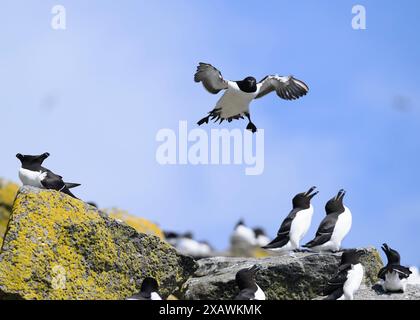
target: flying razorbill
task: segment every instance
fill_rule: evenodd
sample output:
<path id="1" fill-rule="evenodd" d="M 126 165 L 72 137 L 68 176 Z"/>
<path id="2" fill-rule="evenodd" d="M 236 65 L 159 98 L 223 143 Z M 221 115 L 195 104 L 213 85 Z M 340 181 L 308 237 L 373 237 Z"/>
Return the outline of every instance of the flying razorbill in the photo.
<path id="1" fill-rule="evenodd" d="M 400 265 L 400 254 L 396 250 L 392 249 L 385 243 L 381 248 L 385 252 L 388 261 L 386 266 L 380 270 L 378 274 L 378 278 L 380 278 L 381 284 L 384 291 L 394 292 L 398 292 L 400 291 L 405 292 L 407 284 L 407 279 L 410 275 L 412 273 L 409 268 Z"/>
<path id="2" fill-rule="evenodd" d="M 40 155 L 23 155 L 19 153 L 15 156 L 21 161 L 21 167 L 19 170 L 19 177 L 23 185 L 27 185 L 39 188 L 51 189 L 55 190 L 60 191 L 72 197 L 77 199 L 77 197 L 72 194 L 69 189 L 80 186 L 81 184 L 64 182 L 62 177 L 43 167 L 42 168 L 42 163 L 51 155 L 48 153 L 44 153 Z"/>
<path id="3" fill-rule="evenodd" d="M 261 266 L 257 265 L 252 266 L 252 267 L 240 270 L 236 275 L 235 281 L 240 290 L 239 294 L 235 298 L 235 300 L 265 300 L 266 298 L 265 294 L 262 290 L 256 283 L 255 276 L 258 271 L 261 270 Z"/>
<path id="4" fill-rule="evenodd" d="M 159 294 L 158 289 L 158 285 L 157 281 L 153 278 L 149 277 L 146 277 L 143 281 L 141 287 L 140 292 L 126 299 L 127 300 L 162 300 L 161 296 Z"/>
<path id="5" fill-rule="evenodd" d="M 247 117 L 249 122 L 246 128 L 254 133 L 258 130 L 252 122 L 250 114 L 249 106 L 252 100 L 260 98 L 274 91 L 275 91 L 280 98 L 287 100 L 295 100 L 307 94 L 309 90 L 308 86 L 302 81 L 297 79 L 290 75 L 286 76 L 271 75 L 267 76 L 257 83 L 256 79 L 250 76 L 240 81 L 230 81 L 223 78 L 221 72 L 210 64 L 200 62 L 194 77 L 195 82 L 202 82 L 203 86 L 212 94 L 216 94 L 225 89 L 225 91 L 213 110 L 209 112 L 209 115 L 199 121 L 198 126 L 207 123 L 211 120 L 218 121 L 220 125 L 225 119 L 229 122 L 236 119 Z"/>
<path id="6" fill-rule="evenodd" d="M 339 251 L 341 247 L 341 242 L 351 229 L 352 221 L 352 216 L 351 212 L 347 207 L 343 205 L 343 199 L 346 193 L 342 188 L 336 196 L 329 200 L 325 206 L 326 216 L 321 222 L 314 239 L 303 246 L 314 251 Z"/>
<path id="7" fill-rule="evenodd" d="M 343 252 L 341 259 L 340 265 L 336 274 L 328 283 L 324 289 L 322 295 L 327 296 L 327 300 L 353 300 L 355 292 L 358 290 L 363 279 L 364 273 L 364 269 L 360 261 L 360 257 L 366 252 L 363 250 L 351 249 Z"/>
<path id="8" fill-rule="evenodd" d="M 292 200 L 293 208 L 281 225 L 276 238 L 267 245 L 262 247 L 264 249 L 268 249 L 274 251 L 284 251 L 299 250 L 300 242 L 307 232 L 310 226 L 313 214 L 313 207 L 310 202 L 313 197 L 319 193 L 318 191 L 314 192 L 317 187 L 312 187 L 306 192 L 297 194 Z"/>

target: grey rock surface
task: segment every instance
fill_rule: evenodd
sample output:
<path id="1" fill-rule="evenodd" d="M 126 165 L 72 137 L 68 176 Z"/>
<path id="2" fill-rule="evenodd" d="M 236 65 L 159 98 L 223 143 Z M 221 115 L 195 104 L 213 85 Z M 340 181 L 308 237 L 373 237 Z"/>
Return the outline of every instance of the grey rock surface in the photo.
<path id="1" fill-rule="evenodd" d="M 237 271 L 255 264 L 260 264 L 264 268 L 257 275 L 256 279 L 258 284 L 265 292 L 269 300 L 297 299 L 312 299 L 316 297 L 330 278 L 335 274 L 341 258 L 341 253 L 326 253 L 322 254 L 305 252 L 297 253 L 292 256 L 287 255 L 270 257 L 261 259 L 251 258 L 240 258 L 218 257 L 198 260 L 199 267 L 192 278 L 185 283 L 182 290 L 184 299 L 212 300 L 227 299 L 233 299 L 238 292 L 234 279 Z M 377 282 L 377 274 L 383 264 L 377 250 L 369 247 L 362 259 L 365 270 L 365 276 L 364 281 L 367 286 L 371 286 Z"/>

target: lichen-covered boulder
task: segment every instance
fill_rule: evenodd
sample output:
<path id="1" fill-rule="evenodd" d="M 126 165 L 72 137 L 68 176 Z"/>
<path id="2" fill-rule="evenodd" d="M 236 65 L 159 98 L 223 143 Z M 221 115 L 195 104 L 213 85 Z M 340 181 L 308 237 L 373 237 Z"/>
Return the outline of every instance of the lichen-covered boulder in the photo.
<path id="1" fill-rule="evenodd" d="M 269 300 L 310 299 L 315 298 L 331 277 L 336 273 L 341 257 L 340 253 L 334 254 L 326 253 L 322 254 L 306 252 L 302 253 L 296 253 L 294 257 L 287 255 L 270 257 L 261 259 L 249 258 L 217 257 L 198 260 L 199 267 L 194 276 L 187 281 L 183 288 L 183 298 L 194 300 L 232 299 L 237 295 L 238 289 L 235 283 L 235 275 L 240 269 L 249 267 L 255 264 L 261 265 L 263 269 L 257 273 L 256 279 L 258 284 L 264 291 Z M 370 286 L 377 281 L 377 274 L 383 264 L 376 249 L 368 248 L 361 261 L 365 268 L 365 283 Z"/>
<path id="2" fill-rule="evenodd" d="M 143 278 L 147 276 L 155 277 L 160 284 L 163 297 L 176 292 L 196 268 L 196 264 L 191 258 L 180 255 L 170 246 L 157 237 L 139 233 L 131 227 L 114 219 L 79 200 L 74 199 L 60 192 L 26 187 L 22 187 L 13 205 L 13 210 L 0 255 L 0 298 L 47 299 L 123 299 L 138 291 Z"/>
<path id="3" fill-rule="evenodd" d="M 4 180 L 0 178 L 0 248 L 3 241 L 3 239 L 12 209 L 13 203 L 19 188 L 17 184 L 10 182 Z"/>
<path id="4" fill-rule="evenodd" d="M 144 218 L 132 215 L 125 211 L 119 209 L 113 208 L 105 211 L 109 216 L 113 218 L 124 222 L 138 231 L 138 232 L 143 233 L 150 235 L 154 235 L 162 239 L 164 238 L 163 232 L 158 225 Z"/>

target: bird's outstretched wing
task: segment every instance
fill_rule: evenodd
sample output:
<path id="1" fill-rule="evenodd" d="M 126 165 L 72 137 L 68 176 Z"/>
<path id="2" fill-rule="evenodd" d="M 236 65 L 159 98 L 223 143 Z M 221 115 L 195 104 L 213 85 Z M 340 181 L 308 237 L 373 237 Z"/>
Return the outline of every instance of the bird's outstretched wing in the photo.
<path id="1" fill-rule="evenodd" d="M 281 98 L 287 100 L 294 100 L 299 98 L 307 94 L 309 90 L 308 86 L 302 81 L 297 79 L 292 76 L 283 76 L 273 75 L 271 76 L 267 76 L 257 84 L 261 86 L 258 94 L 255 98 L 260 98 L 272 92 L 272 91 L 276 91 L 277 95 Z"/>
<path id="2" fill-rule="evenodd" d="M 320 224 L 320 225 L 316 233 L 316 237 L 311 241 L 304 245 L 302 246 L 305 247 L 309 247 L 309 248 L 324 244 L 325 243 L 330 239 L 335 227 L 335 225 L 338 219 L 339 214 L 337 213 L 331 213 L 324 218 Z"/>
<path id="3" fill-rule="evenodd" d="M 216 94 L 222 90 L 229 88 L 227 82 L 223 78 L 221 72 L 210 64 L 200 62 L 194 77 L 195 82 L 202 82 L 203 86 L 211 93 Z"/>

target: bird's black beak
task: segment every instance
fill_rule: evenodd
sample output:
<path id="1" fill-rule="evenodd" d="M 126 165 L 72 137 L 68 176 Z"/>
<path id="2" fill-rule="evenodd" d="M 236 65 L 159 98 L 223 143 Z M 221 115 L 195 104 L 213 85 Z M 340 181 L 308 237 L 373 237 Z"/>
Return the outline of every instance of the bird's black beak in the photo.
<path id="1" fill-rule="evenodd" d="M 47 152 L 46 152 L 42 154 L 42 158 L 45 159 L 49 157 L 51 155 Z"/>
<path id="2" fill-rule="evenodd" d="M 385 253 L 389 252 L 389 246 L 385 243 L 384 243 L 381 248 Z"/>
<path id="3" fill-rule="evenodd" d="M 314 186 L 310 188 L 305 194 L 305 196 L 310 198 L 311 199 L 320 192 L 318 191 L 317 191 L 312 194 L 311 193 L 317 188 Z"/>
<path id="4" fill-rule="evenodd" d="M 19 158 L 17 159 L 21 160 L 23 159 L 23 155 L 19 153 L 17 155 L 16 153 L 16 158 Z"/>
<path id="5" fill-rule="evenodd" d="M 337 200 L 343 199 L 346 193 L 347 192 L 343 189 L 340 189 L 336 197 L 336 201 Z"/>
<path id="6" fill-rule="evenodd" d="M 257 264 L 249 268 L 249 271 L 255 274 L 256 273 L 261 270 L 262 270 L 262 266 Z"/>

